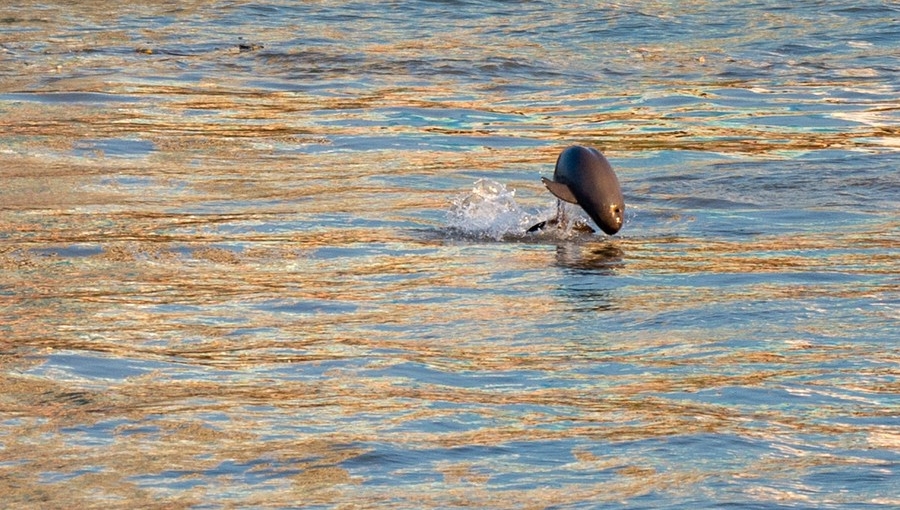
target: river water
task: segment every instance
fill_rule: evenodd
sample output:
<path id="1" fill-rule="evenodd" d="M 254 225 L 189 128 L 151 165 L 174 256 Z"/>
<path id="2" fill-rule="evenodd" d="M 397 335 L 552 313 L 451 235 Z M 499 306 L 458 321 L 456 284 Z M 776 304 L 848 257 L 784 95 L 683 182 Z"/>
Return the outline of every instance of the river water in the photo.
<path id="1" fill-rule="evenodd" d="M 900 206 L 900 10 L 894 2 L 552 2 L 447 1 L 397 2 L 142 2 L 135 6 L 27 0 L 0 12 L 0 500 L 14 508 L 422 507 L 567 508 L 894 508 L 900 505 Z M 603 150 L 617 172 L 627 203 L 625 227 L 614 237 L 563 230 L 533 235 L 523 229 L 553 213 L 557 202 L 540 184 L 564 146 L 585 144 Z"/>

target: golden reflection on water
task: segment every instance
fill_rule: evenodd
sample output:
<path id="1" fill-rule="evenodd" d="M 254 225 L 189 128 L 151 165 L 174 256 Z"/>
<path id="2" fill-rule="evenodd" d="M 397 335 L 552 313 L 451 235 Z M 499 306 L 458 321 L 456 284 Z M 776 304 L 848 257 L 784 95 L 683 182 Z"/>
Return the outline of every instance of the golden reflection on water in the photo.
<path id="1" fill-rule="evenodd" d="M 800 448 L 798 436 L 815 435 L 839 448 L 900 450 L 900 435 L 886 427 L 830 418 L 847 416 L 836 403 L 812 411 L 691 401 L 682 395 L 739 388 L 764 389 L 817 378 L 842 359 L 866 358 L 879 367 L 897 366 L 897 354 L 843 341 L 835 323 L 814 317 L 762 350 L 717 347 L 733 328 L 673 327 L 597 334 L 583 345 L 532 338 L 539 317 L 555 318 L 548 331 L 565 331 L 574 305 L 554 269 L 640 280 L 654 276 L 840 274 L 872 277 L 873 285 L 768 283 L 721 288 L 671 283 L 603 292 L 577 303 L 605 318 L 617 313 L 629 320 L 665 313 L 742 304 L 749 300 L 884 299 L 896 294 L 898 221 L 889 217 L 869 231 L 756 236 L 737 242 L 701 236 L 624 236 L 566 247 L 509 243 L 482 250 L 430 234 L 352 224 L 347 218 L 407 219 L 410 213 L 445 209 L 448 189 L 425 186 L 413 190 L 383 179 L 398 174 L 440 179 L 459 171 L 486 173 L 519 167 L 548 170 L 562 143 L 581 142 L 616 148 L 620 153 L 686 150 L 769 158 L 818 149 L 873 150 L 896 143 L 898 129 L 881 120 L 885 105 L 872 104 L 867 125 L 846 131 L 787 130 L 746 123 L 710 125 L 690 110 L 631 107 L 610 113 L 570 112 L 571 106 L 538 96 L 532 105 L 505 102 L 502 92 L 461 99 L 454 83 L 385 87 L 358 96 L 326 97 L 304 92 L 254 91 L 226 76 L 204 77 L 195 84 L 153 84 L 141 78 L 167 76 L 175 60 L 165 42 L 176 27 L 148 31 L 139 48 L 125 31 L 99 31 L 77 38 L 51 38 L 46 59 L 26 65 L 16 59 L 0 81 L 0 92 L 87 92 L 127 96 L 106 101 L 14 100 L 2 102 L 0 162 L 0 291 L 3 319 L 0 328 L 0 498 L 10 506 L 66 505 L 87 508 L 142 505 L 176 509 L 213 500 L 243 506 L 396 504 L 397 485 L 372 486 L 343 466 L 373 453 L 362 444 L 397 444 L 409 449 L 498 447 L 517 442 L 586 441 L 608 450 L 573 447 L 565 469 L 592 481 L 510 489 L 489 486 L 499 475 L 530 468 L 501 457 L 434 462 L 441 489 L 402 488 L 404 504 L 543 507 L 597 501 L 616 502 L 654 493 L 689 494 L 708 480 L 778 479 L 826 466 L 872 464 L 871 457 Z M 648 455 L 623 458 L 615 448 L 626 442 L 699 434 L 731 435 L 784 448 L 726 469 L 669 465 Z M 879 397 L 900 392 L 894 368 L 868 368 L 833 391 L 842 402 L 858 398 L 861 418 L 890 418 L 896 410 L 877 406 Z M 106 4 L 83 2 L 69 9 L 41 8 L 32 21 L 39 29 L 5 34 L 4 45 L 14 49 L 55 33 L 69 15 L 106 22 Z M 322 155 L 342 138 L 469 137 L 471 148 L 335 151 Z M 445 39 L 374 44 L 360 50 L 371 54 L 466 52 L 478 34 L 461 30 Z M 520 374 L 523 379 L 565 377 L 565 387 L 457 385 L 453 375 Z M 716 63 L 713 53 L 702 47 L 685 52 L 637 48 L 632 57 L 650 65 Z M 147 153 L 117 158 L 92 142 L 126 137 L 153 143 Z M 116 363 L 108 376 L 82 376 L 51 361 L 81 354 L 81 365 Z M 439 121 L 442 110 L 463 109 L 495 115 L 488 121 L 455 127 Z M 805 491 L 740 487 L 758 501 L 804 501 Z M 109 74 L 81 75 L 74 66 L 100 66 L 88 50 L 112 45 L 128 48 L 124 54 L 102 57 Z M 479 421 L 470 428 L 413 427 L 412 422 L 455 423 L 459 410 L 439 404 L 460 404 Z M 392 108 L 435 113 L 420 125 L 384 122 Z M 509 292 L 486 294 L 500 257 L 510 274 Z M 403 373 L 407 364 L 447 377 L 448 382 L 424 381 Z M 527 149 L 495 143 L 494 137 L 555 143 Z M 687 83 L 679 93 L 714 100 L 715 93 Z M 634 367 L 632 373 L 603 374 L 592 368 L 604 364 Z M 861 310 L 883 324 L 897 324 L 890 311 Z M 190 4 L 180 15 L 205 15 L 204 6 Z M 853 84 L 849 81 L 810 86 L 810 92 Z M 232 47 L 196 59 L 234 55 Z M 568 105 L 596 97 L 568 97 Z M 810 342 L 806 333 L 835 343 Z M 752 115 L 736 111 L 730 121 Z"/>
<path id="2" fill-rule="evenodd" d="M 390 303 L 389 297 L 432 288 L 476 289 L 486 270 L 459 264 L 439 244 L 351 229 L 279 238 L 242 253 L 208 246 L 217 236 L 194 238 L 190 254 L 181 252 L 190 236 L 160 239 L 136 218 L 112 218 L 117 227 L 135 229 L 108 240 L 92 231 L 96 216 L 62 214 L 67 230 L 53 234 L 23 228 L 24 248 L 5 249 L 0 256 L 6 285 L 17 289 L 8 306 L 2 373 L 5 458 L 18 460 L 2 491 L 17 502 L 58 499 L 75 489 L 79 504 L 94 506 L 104 499 L 131 501 L 163 498 L 167 505 L 189 505 L 204 501 L 206 485 L 214 484 L 221 462 L 259 463 L 248 470 L 272 475 L 238 500 L 242 504 L 347 503 L 360 496 L 388 501 L 394 496 L 375 487 L 353 492 L 361 482 L 338 464 L 367 454 L 366 448 L 347 446 L 375 441 L 452 448 L 573 439 L 610 443 L 710 433 L 778 442 L 798 432 L 825 435 L 863 446 L 898 449 L 897 436 L 889 431 L 804 418 L 776 409 L 746 413 L 733 407 L 652 396 L 734 387 L 752 388 L 819 374 L 819 367 L 847 356 L 874 356 L 859 347 L 773 346 L 773 351 L 703 354 L 704 339 L 692 333 L 643 334 L 594 353 L 569 345 L 482 342 L 473 337 L 430 341 L 382 332 L 360 337 L 353 328 L 421 320 L 429 324 L 501 321 L 508 325 L 559 309 L 557 300 L 537 293 L 526 303 L 516 297 L 459 302 L 448 318 L 444 304 Z M 802 454 L 745 465 L 730 473 L 650 468 L 640 460 L 573 450 L 572 471 L 609 470 L 608 481 L 563 489 L 497 490 L 478 489 L 510 466 L 466 463 L 436 465 L 451 493 L 412 492 L 406 502 L 438 505 L 450 500 L 472 505 L 564 503 L 568 501 L 628 499 L 659 490 L 674 493 L 710 477 L 774 477 L 836 462 L 829 454 Z M 890 274 L 892 260 L 821 260 L 804 254 L 833 248 L 833 239 L 815 234 L 804 238 L 764 238 L 745 243 L 708 242 L 697 239 L 624 239 L 607 249 L 619 274 L 723 272 L 814 271 L 836 265 L 874 274 Z M 266 376 L 268 370 L 300 364 L 364 358 L 369 369 L 413 361 L 447 373 L 460 371 L 553 373 L 602 362 L 646 367 L 647 373 L 628 376 L 586 375 L 584 389 L 463 388 L 435 383 L 410 383 L 401 377 L 368 377 L 350 368 L 334 368 L 312 382 Z M 122 359 L 175 363 L 190 372 L 204 367 L 238 372 L 219 381 L 214 375 L 174 379 L 172 369 L 106 382 L 29 375 L 47 354 L 79 352 Z M 747 300 L 746 287 L 734 292 L 670 287 L 657 293 L 619 297 L 619 309 L 666 309 Z M 435 251 L 420 257 L 357 257 L 340 266 L 308 256 L 312 249 L 386 242 L 416 244 Z M 433 407 L 433 402 L 462 403 L 485 422 L 469 432 L 394 431 L 411 420 L 453 420 L 455 412 Z M 355 305 L 337 315 L 312 311 L 299 320 L 251 305 L 276 297 L 280 300 L 318 300 Z M 757 286 L 752 291 L 765 299 L 805 299 L 837 290 L 843 297 L 888 290 L 781 286 Z M 134 478 L 180 472 L 193 488 L 163 493 L 138 486 Z M 552 265 L 553 253 L 513 252 L 508 264 L 522 268 Z M 339 416 L 350 421 L 326 435 L 277 432 L 298 420 L 306 426 L 329 426 Z M 86 257 L 52 254 L 75 242 L 99 243 L 103 251 Z M 671 365 L 717 367 L 715 373 L 647 375 Z M 853 391 L 873 395 L 900 390 L 874 376 L 871 385 L 857 383 Z M 99 445 L 75 431 L 115 424 Z M 520 415 L 504 411 L 509 406 L 532 406 L 538 410 Z M 861 234 L 847 243 L 878 246 L 871 236 Z M 414 277 L 373 283 L 366 279 L 385 275 Z M 66 483 L 46 483 L 47 472 L 70 478 Z M 244 319 L 237 327 L 221 320 L 234 314 Z M 352 420 L 375 415 L 383 418 L 379 423 Z M 640 352 L 651 347 L 663 351 L 649 358 Z M 149 216 L 156 229 L 166 215 Z M 182 226 L 178 217 L 160 230 Z M 823 407 L 820 417 L 841 411 Z M 692 351 L 702 358 L 674 356 Z M 222 412 L 227 420 L 208 418 Z M 272 333 L 237 333 L 239 329 Z M 56 216 L 45 210 L 42 221 Z"/>
<path id="3" fill-rule="evenodd" d="M 864 346 L 773 345 L 770 351 L 706 353 L 703 346 L 718 341 L 716 330 L 634 334 L 594 347 L 478 340 L 484 324 L 503 325 L 510 340 L 537 315 L 561 311 L 551 282 L 538 283 L 526 301 L 519 295 L 478 297 L 479 282 L 491 276 L 491 267 L 460 263 L 460 247 L 403 233 L 363 228 L 318 228 L 284 233 L 223 233 L 218 226 L 289 219 L 298 214 L 282 204 L 257 212 L 189 214 L 173 209 L 175 199 L 124 190 L 70 193 L 121 170 L 103 161 L 82 174 L 83 164 L 55 165 L 51 179 L 41 171 L 40 158 L 12 159 L 19 199 L 5 204 L 3 230 L 14 240 L 0 251 L 6 295 L 2 365 L 4 457 L 12 460 L 0 489 L 12 504 L 63 499 L 91 508 L 103 501 L 159 501 L 166 506 L 186 506 L 206 501 L 223 462 L 254 464 L 239 476 L 265 473 L 267 482 L 229 481 L 246 492 L 231 499 L 243 505 L 348 504 L 360 497 L 386 502 L 394 499 L 393 490 L 367 487 L 340 464 L 370 452 L 358 444 L 392 442 L 409 446 L 455 448 L 527 442 L 581 440 L 604 444 L 718 433 L 780 444 L 798 433 L 828 435 L 841 447 L 900 448 L 897 435 L 877 427 L 832 424 L 821 418 L 843 412 L 823 407 L 815 420 L 777 409 L 745 411 L 727 406 L 666 397 L 733 387 L 762 388 L 821 374 L 819 367 L 850 356 L 882 357 L 881 362 L 896 363 L 896 356 L 867 352 Z M 689 237 L 627 238 L 577 248 L 562 259 L 563 267 L 599 268 L 620 276 L 716 273 L 742 274 L 837 271 L 893 277 L 897 264 L 887 251 L 895 240 L 868 232 L 758 237 L 741 243 Z M 575 473 L 609 472 L 600 482 L 520 490 L 488 489 L 492 477 L 513 467 L 485 461 L 435 464 L 447 491 L 412 490 L 403 500 L 410 504 L 535 505 L 628 499 L 660 491 L 677 494 L 710 478 L 777 477 L 826 465 L 869 461 L 809 452 L 759 460 L 724 472 L 656 467 L 646 460 L 574 450 L 568 468 Z M 367 374 L 351 367 L 333 368 L 311 382 L 270 376 L 271 369 L 364 359 L 363 371 L 416 363 L 444 373 L 570 373 L 603 362 L 646 368 L 646 373 L 625 376 L 583 375 L 584 388 L 468 388 Z M 616 295 L 615 310 L 662 312 L 757 299 L 786 300 L 884 295 L 891 286 L 858 288 L 836 285 L 772 285 L 723 289 L 670 286 Z M 124 379 L 86 380 L 62 373 L 31 374 L 53 354 L 81 353 L 166 366 Z M 456 413 L 433 405 L 438 402 L 462 404 L 484 422 L 471 430 L 441 432 L 402 429 L 411 421 L 453 421 Z M 375 243 L 420 250 L 415 256 L 355 255 L 339 262 L 315 255 L 318 249 L 363 247 Z M 561 262 L 553 249 L 508 249 L 506 264 L 514 270 L 533 271 Z M 461 337 L 424 339 L 372 327 L 413 324 L 445 325 Z M 853 392 L 875 396 L 900 391 L 889 370 L 855 382 Z M 184 206 L 228 194 L 244 196 L 244 183 L 220 183 L 185 196 Z M 188 489 L 148 489 L 137 481 L 156 476 L 181 479 Z M 448 315 L 446 300 L 421 303 L 401 299 L 410 294 L 438 297 L 450 291 L 463 293 Z M 156 163 L 141 175 L 164 178 L 184 170 Z M 252 182 L 252 159 L 227 170 Z M 266 302 L 300 303 L 292 313 L 278 314 Z M 327 434 L 297 431 L 298 424 L 334 428 Z M 753 497 L 781 499 L 802 497 L 794 491 Z M 94 427 L 112 427 L 100 440 L 86 435 Z M 325 194 L 313 184 L 292 196 Z M 95 248 L 86 254 L 66 254 L 76 244 Z M 649 375 L 673 366 L 689 369 L 675 374 Z M 525 414 L 505 410 L 517 405 L 536 409 Z M 372 200 L 375 210 L 391 210 L 394 205 Z M 220 378 L 208 370 L 232 370 L 236 375 Z M 242 243 L 243 249 L 226 249 L 217 243 Z M 867 405 L 869 417 L 889 416 Z M 836 244 L 853 249 L 831 254 Z"/>

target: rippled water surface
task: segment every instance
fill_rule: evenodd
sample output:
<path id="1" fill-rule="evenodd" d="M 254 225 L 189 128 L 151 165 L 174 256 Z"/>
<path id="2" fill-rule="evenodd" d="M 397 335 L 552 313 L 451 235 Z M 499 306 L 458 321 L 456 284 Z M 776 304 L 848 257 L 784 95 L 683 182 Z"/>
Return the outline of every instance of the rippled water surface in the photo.
<path id="1" fill-rule="evenodd" d="M 900 505 L 900 215 L 900 10 L 894 2 L 621 2 L 614 4 L 543 2 L 135 2 L 133 7 L 27 1 L 0 8 L 0 492 L 4 506 L 20 508 L 218 507 L 773 508 L 893 508 Z M 574 143 L 596 146 L 611 159 L 628 203 L 624 228 L 614 237 L 565 231 L 525 235 L 527 224 L 552 216 L 557 203 L 541 184 L 562 148 Z"/>

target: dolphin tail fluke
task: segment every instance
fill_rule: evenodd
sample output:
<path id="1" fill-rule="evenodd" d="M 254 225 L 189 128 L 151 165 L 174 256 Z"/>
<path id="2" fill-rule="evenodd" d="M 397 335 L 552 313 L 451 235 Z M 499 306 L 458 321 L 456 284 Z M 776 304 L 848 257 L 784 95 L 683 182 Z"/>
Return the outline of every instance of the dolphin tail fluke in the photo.
<path id="1" fill-rule="evenodd" d="M 578 205 L 578 202 L 571 190 L 567 185 L 558 182 L 552 181 L 546 178 L 542 177 L 542 182 L 552 194 L 561 200 Z"/>
<path id="2" fill-rule="evenodd" d="M 550 228 L 565 229 L 569 222 L 565 208 L 561 200 L 557 201 L 557 215 L 550 219 L 538 223 L 530 227 L 526 233 L 532 233 L 544 230 L 546 228 Z M 571 227 L 576 232 L 580 232 L 595 233 L 594 229 L 586 223 L 578 221 Z"/>
<path id="3" fill-rule="evenodd" d="M 527 231 L 527 233 L 533 233 L 538 231 L 544 229 L 548 222 L 553 221 L 551 220 L 546 220 L 541 222 L 540 222 L 530 227 Z"/>

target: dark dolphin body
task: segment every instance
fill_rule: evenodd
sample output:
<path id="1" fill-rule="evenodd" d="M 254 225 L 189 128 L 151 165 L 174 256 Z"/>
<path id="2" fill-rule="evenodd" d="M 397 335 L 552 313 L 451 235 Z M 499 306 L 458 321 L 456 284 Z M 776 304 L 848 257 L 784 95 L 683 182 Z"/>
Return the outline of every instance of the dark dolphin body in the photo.
<path id="1" fill-rule="evenodd" d="M 623 223 L 625 204 L 617 177 L 606 158 L 596 149 L 579 146 L 571 146 L 562 151 L 557 161 L 552 181 L 545 178 L 541 178 L 548 190 L 561 200 L 579 205 L 606 234 L 612 235 L 619 231 Z"/>

